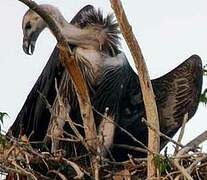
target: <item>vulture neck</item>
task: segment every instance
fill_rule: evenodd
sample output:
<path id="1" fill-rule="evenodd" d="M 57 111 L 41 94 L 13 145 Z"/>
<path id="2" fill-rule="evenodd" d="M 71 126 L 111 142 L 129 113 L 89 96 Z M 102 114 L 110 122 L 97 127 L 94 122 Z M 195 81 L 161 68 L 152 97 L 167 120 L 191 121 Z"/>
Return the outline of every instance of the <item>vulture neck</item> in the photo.
<path id="1" fill-rule="evenodd" d="M 44 8 L 53 18 L 56 22 L 61 31 L 61 32 L 67 39 L 69 43 L 74 45 L 88 49 L 92 49 L 101 50 L 101 46 L 103 45 L 104 41 L 105 34 L 104 31 L 94 27 L 90 26 L 84 29 L 81 29 L 67 22 L 67 21 L 63 16 L 60 11 L 56 8 L 51 8 L 51 6 L 49 7 Z"/>

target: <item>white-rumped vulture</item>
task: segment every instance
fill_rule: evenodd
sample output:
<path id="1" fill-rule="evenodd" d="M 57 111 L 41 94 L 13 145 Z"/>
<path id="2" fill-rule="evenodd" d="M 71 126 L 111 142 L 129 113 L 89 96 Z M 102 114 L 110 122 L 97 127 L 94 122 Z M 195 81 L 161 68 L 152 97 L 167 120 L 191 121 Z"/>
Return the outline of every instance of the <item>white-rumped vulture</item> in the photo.
<path id="1" fill-rule="evenodd" d="M 102 43 L 98 53 L 104 58 L 101 64 L 97 64 L 101 70 L 98 75 L 92 76 L 89 71 L 93 69 L 89 63 L 96 64 L 96 58 L 89 59 L 90 55 L 85 58 L 79 54 L 80 66 L 83 73 L 85 72 L 85 78 L 89 88 L 92 104 L 97 111 L 103 114 L 107 106 L 110 113 L 118 124 L 129 132 L 140 141 L 147 145 L 147 127 L 141 120 L 145 115 L 144 106 L 141 91 L 137 74 L 133 71 L 124 55 L 119 49 L 118 25 L 113 19 L 111 15 L 104 17 L 100 11 L 96 11 L 92 6 L 88 5 L 81 9 L 71 22 L 78 29 L 92 29 L 101 28 L 108 33 L 107 40 Z M 183 121 L 184 116 L 187 112 L 190 120 L 197 110 L 202 86 L 202 63 L 200 57 L 196 55 L 192 55 L 180 65 L 162 77 L 152 80 L 159 116 L 161 132 L 172 138 L 181 126 Z M 58 48 L 56 47 L 50 56 L 49 60 L 37 81 L 28 96 L 26 101 L 10 129 L 11 134 L 17 138 L 20 133 L 25 134 L 30 137 L 30 141 L 41 141 L 45 138 L 50 118 L 50 113 L 42 96 L 43 94 L 51 105 L 56 97 L 55 84 L 55 77 L 59 85 L 65 73 L 65 68 L 60 64 L 58 53 Z M 119 145 L 126 145 L 136 147 L 142 147 L 129 136 L 119 128 L 116 128 L 111 153 L 114 158 L 118 161 L 126 160 L 128 158 L 127 154 L 131 154 L 135 157 L 145 156 L 146 154 L 131 149 L 127 149 Z M 34 50 L 36 41 L 41 31 L 32 19 L 24 19 L 23 26 L 24 35 L 23 46 L 24 51 L 28 54 L 32 54 Z M 76 122 L 80 123 L 81 119 L 76 97 L 71 88 L 67 88 L 66 93 L 71 108 L 70 117 Z M 82 44 L 77 41 L 69 42 L 70 47 L 74 50 Z M 161 149 L 168 141 L 161 137 Z M 66 152 L 71 156 L 75 155 L 71 147 Z M 98 114 L 94 112 L 96 123 L 100 118 Z M 86 42 L 84 47 L 87 49 L 91 45 Z M 65 127 L 66 131 L 70 132 L 70 127 Z M 68 81 L 70 87 L 71 83 Z"/>

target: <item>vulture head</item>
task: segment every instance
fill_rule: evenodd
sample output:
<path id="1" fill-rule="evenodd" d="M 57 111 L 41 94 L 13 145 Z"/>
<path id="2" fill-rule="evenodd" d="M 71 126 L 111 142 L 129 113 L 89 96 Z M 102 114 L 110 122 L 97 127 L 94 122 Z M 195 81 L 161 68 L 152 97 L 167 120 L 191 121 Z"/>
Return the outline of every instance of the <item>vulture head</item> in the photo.
<path id="1" fill-rule="evenodd" d="M 41 32 L 46 26 L 46 24 L 42 18 L 31 10 L 28 10 L 24 16 L 23 19 L 22 23 L 23 35 L 23 49 L 25 53 L 29 55 L 33 54 L 35 47 L 36 41 L 38 37 Z"/>
<path id="2" fill-rule="evenodd" d="M 30 8 L 25 14 L 23 17 L 22 23 L 23 37 L 23 49 L 26 54 L 31 55 L 33 54 L 35 47 L 36 42 L 39 35 L 44 29 L 47 25 L 43 19 L 37 14 L 32 10 Z M 59 14 L 59 10 L 55 7 L 51 5 L 45 4 L 39 5 L 44 9 L 49 13 L 50 13 L 55 17 L 60 17 Z M 58 16 L 56 16 L 57 14 L 58 14 Z"/>

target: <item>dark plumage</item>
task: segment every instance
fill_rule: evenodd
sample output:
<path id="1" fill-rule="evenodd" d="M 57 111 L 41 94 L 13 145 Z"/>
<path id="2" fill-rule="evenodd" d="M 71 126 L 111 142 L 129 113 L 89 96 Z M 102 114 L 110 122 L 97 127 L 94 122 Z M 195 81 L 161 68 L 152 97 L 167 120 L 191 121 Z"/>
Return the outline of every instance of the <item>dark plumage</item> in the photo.
<path id="1" fill-rule="evenodd" d="M 105 19 L 99 11 L 95 11 L 93 7 L 89 5 L 83 8 L 75 17 L 71 22 L 72 23 L 82 28 L 86 28 L 89 26 L 96 26 L 93 28 L 104 28 L 108 33 L 107 42 L 103 43 L 100 51 L 111 57 L 103 63 L 100 74 L 94 85 L 86 73 L 85 78 L 88 82 L 92 103 L 99 112 L 103 113 L 106 107 L 109 107 L 110 113 L 114 115 L 117 123 L 135 136 L 139 140 L 146 144 L 147 142 L 147 127 L 141 122 L 141 118 L 145 116 L 144 107 L 138 78 L 130 66 L 124 54 L 119 51 L 118 46 L 118 32 L 117 25 L 109 14 Z M 198 106 L 199 98 L 201 92 L 202 82 L 202 64 L 201 60 L 198 56 L 193 55 L 179 66 L 165 75 L 157 79 L 151 81 L 155 92 L 160 121 L 160 127 L 161 131 L 171 137 L 175 134 L 180 127 L 185 114 L 189 113 L 189 119 L 193 116 Z M 10 131 L 17 138 L 21 127 L 28 137 L 32 132 L 31 141 L 43 140 L 45 136 L 50 118 L 50 114 L 44 102 L 39 93 L 40 92 L 46 97 L 50 104 L 53 104 L 56 95 L 54 85 L 55 77 L 60 85 L 62 77 L 67 75 L 58 58 L 58 49 L 55 48 L 46 66 L 27 98 L 13 125 L 11 126 Z M 112 148 L 112 154 L 116 160 L 123 160 L 127 159 L 127 154 L 131 154 L 136 157 L 145 155 L 142 153 L 115 147 Z M 140 146 L 117 127 L 115 134 L 114 144 L 125 144 L 135 146 Z M 71 118 L 79 122 L 81 121 L 78 107 L 74 104 L 70 113 Z M 71 94 L 72 91 L 66 91 L 70 102 L 76 100 L 76 96 Z M 168 142 L 161 138 L 161 148 Z M 99 115 L 95 112 L 95 118 L 100 119 Z M 82 72 L 85 67 L 81 66 Z M 84 72 L 90 70 L 86 68 Z"/>
<path id="2" fill-rule="evenodd" d="M 165 75 L 159 78 L 152 80 L 152 84 L 156 98 L 156 102 L 158 110 L 160 125 L 160 131 L 172 138 L 181 126 L 185 115 L 188 112 L 188 119 L 191 119 L 197 109 L 199 102 L 199 98 L 201 93 L 202 83 L 202 63 L 200 57 L 196 55 L 193 55 L 186 60 L 180 65 Z M 119 125 L 128 130 L 132 134 L 139 140 L 147 146 L 147 128 L 145 124 L 141 120 L 142 117 L 145 117 L 144 106 L 140 87 L 137 79 L 137 75 L 131 72 L 131 78 L 128 85 L 128 90 L 122 102 L 124 102 L 121 106 L 120 116 L 119 121 Z M 142 147 L 141 145 L 135 142 L 121 130 L 117 130 L 114 143 L 117 144 L 125 144 L 133 146 L 137 146 Z M 127 153 L 131 154 L 137 157 L 143 156 L 143 154 L 132 150 L 131 151 L 121 148 L 115 147 L 113 150 L 113 154 L 116 159 L 123 160 L 127 158 Z M 169 142 L 165 139 L 161 138 L 161 149 Z"/>

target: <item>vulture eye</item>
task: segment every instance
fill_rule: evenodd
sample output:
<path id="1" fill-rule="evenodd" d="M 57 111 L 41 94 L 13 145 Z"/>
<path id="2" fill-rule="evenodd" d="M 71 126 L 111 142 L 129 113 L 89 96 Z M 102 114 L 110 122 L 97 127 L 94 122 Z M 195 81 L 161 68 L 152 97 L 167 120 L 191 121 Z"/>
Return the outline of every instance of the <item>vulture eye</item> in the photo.
<path id="1" fill-rule="evenodd" d="M 27 22 L 25 28 L 26 30 L 31 29 L 31 23 L 30 22 L 31 21 Z"/>

